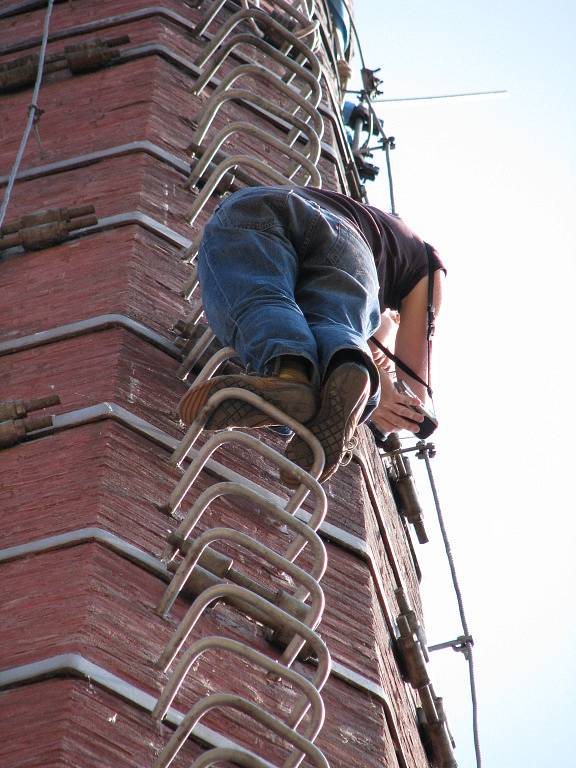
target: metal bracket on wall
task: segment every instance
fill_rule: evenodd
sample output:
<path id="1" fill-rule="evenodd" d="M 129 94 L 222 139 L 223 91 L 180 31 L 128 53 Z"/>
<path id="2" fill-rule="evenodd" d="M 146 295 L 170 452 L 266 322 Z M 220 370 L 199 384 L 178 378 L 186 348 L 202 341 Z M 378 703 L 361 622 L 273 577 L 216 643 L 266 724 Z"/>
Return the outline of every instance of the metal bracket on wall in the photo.
<path id="1" fill-rule="evenodd" d="M 421 703 L 420 724 L 428 738 L 423 741 L 428 742 L 431 749 L 434 764 L 442 768 L 458 768 L 453 753 L 453 746 L 440 699 L 435 696 L 429 677 L 423 649 L 411 626 L 407 616 L 401 614 L 396 618 L 400 634 L 396 641 L 397 646 L 400 652 L 405 674 L 411 686 L 418 691 Z"/>
<path id="2" fill-rule="evenodd" d="M 392 467 L 392 487 L 399 512 L 414 527 L 419 543 L 428 543 L 428 537 L 424 525 L 424 513 L 420 504 L 408 456 L 401 449 L 401 444 L 397 433 L 393 432 L 388 435 L 382 446 L 390 460 Z"/>

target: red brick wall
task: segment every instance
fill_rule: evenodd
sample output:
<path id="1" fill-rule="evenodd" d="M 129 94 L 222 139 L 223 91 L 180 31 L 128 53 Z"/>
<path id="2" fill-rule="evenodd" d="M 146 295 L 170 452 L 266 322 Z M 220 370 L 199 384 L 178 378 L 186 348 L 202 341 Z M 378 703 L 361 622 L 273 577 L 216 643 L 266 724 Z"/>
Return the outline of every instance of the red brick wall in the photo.
<path id="1" fill-rule="evenodd" d="M 156 698 L 165 680 L 154 663 L 190 601 L 180 598 L 169 620 L 158 618 L 154 609 L 166 585 L 160 578 L 99 543 L 91 542 L 1 561 L 0 669 L 5 670 L 65 653 L 77 653 Z M 2 549 L 89 526 L 105 529 L 159 558 L 170 521 L 159 509 L 179 477 L 164 448 L 110 418 L 35 438 L 2 452 Z M 140 226 L 132 224 L 70 240 L 40 252 L 11 254 L 1 262 L 2 342 L 105 313 L 121 313 L 170 338 L 172 324 L 191 309 L 178 293 L 189 272 L 175 246 Z M 400 575 L 412 603 L 420 612 L 417 579 L 382 467 L 365 434 L 362 447 L 374 476 L 394 563 L 385 549 L 359 464 L 344 468 L 328 483 L 329 523 L 367 543 L 385 589 L 380 597 L 368 560 L 334 542 L 328 543 L 329 567 L 323 582 L 327 605 L 320 631 L 336 662 L 383 687 L 396 714 L 399 745 L 410 768 L 428 765 L 417 733 L 412 695 L 400 676 L 382 606 L 387 603 L 393 619 L 397 610 L 394 593 Z M 48 76 L 41 92 L 40 143 L 30 140 L 23 164 L 25 169 L 134 141 L 148 140 L 184 159 L 191 132 L 189 124 L 207 97 L 193 97 L 191 77 L 156 54 L 74 78 L 64 73 Z M 123 767 L 150 766 L 171 732 L 169 726 L 158 727 L 147 712 L 88 680 L 53 677 L 0 691 L 0 763 L 5 768 Z M 2 356 L 0 400 L 30 398 L 58 392 L 63 403 L 50 411 L 59 415 L 105 402 L 116 403 L 171 436 L 181 437 L 173 413 L 186 386 L 176 375 L 179 361 L 126 329 L 113 328 Z M 94 204 L 99 217 L 132 211 L 145 213 L 187 238 L 194 236 L 185 219 L 193 198 L 183 187 L 184 175 L 160 160 L 141 152 L 15 184 L 7 221 L 40 208 Z M 323 692 L 328 720 L 317 741 L 333 766 L 399 766 L 385 707 L 377 698 L 332 675 Z M 222 689 L 243 692 L 279 715 L 295 700 L 289 686 L 277 687 L 234 658 L 206 656 L 188 679 L 175 703 L 181 711 L 207 693 Z M 183 27 L 159 15 L 97 32 L 103 39 L 129 33 L 129 48 L 156 41 L 191 59 L 201 47 Z M 274 656 L 261 628 L 225 605 L 204 615 L 193 635 L 228 634 Z M 8 173 L 20 138 L 32 90 L 0 96 L 0 174 Z M 141 8 L 143 3 L 77 0 L 55 5 L 51 32 Z M 268 521 L 242 503 L 220 502 L 203 519 L 203 526 L 222 524 L 254 532 L 266 543 L 279 535 Z M 275 468 L 239 449 L 223 449 L 216 459 L 282 495 Z M 0 39 L 4 46 L 40 35 L 43 9 L 0 20 Z M 248 732 L 245 719 L 215 714 L 204 721 L 239 742 L 253 747 L 256 728 Z M 286 582 L 248 558 L 238 558 L 248 573 L 281 588 Z M 215 122 L 216 127 L 238 117 L 264 123 L 239 105 L 227 105 Z M 178 0 L 164 0 L 163 5 L 194 23 L 200 13 Z M 338 188 L 335 165 L 324 156 L 320 164 L 326 187 Z M 188 766 L 201 747 L 190 740 L 173 765 Z M 215 479 L 205 471 L 190 495 L 190 501 Z M 284 753 L 278 743 L 269 745 L 268 758 L 279 760 Z M 50 43 L 50 53 L 82 38 Z M 29 53 L 31 49 L 0 56 L 5 61 Z M 281 170 L 282 158 L 261 154 Z M 264 434 L 264 439 L 279 448 L 282 439 Z"/>

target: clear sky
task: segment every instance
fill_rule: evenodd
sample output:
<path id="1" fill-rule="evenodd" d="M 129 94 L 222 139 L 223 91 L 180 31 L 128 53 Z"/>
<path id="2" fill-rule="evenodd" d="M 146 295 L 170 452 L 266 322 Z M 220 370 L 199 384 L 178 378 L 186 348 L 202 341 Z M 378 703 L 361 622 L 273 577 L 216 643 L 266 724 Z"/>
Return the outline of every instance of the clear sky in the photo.
<path id="1" fill-rule="evenodd" d="M 381 67 L 385 99 L 507 88 L 508 98 L 378 105 L 387 133 L 396 137 L 397 147 L 392 153 L 397 210 L 407 223 L 439 250 L 449 270 L 445 305 L 437 326 L 434 386 L 441 427 L 434 439 L 439 451 L 433 463 L 475 645 L 483 768 L 572 768 L 576 763 L 573 744 L 576 671 L 576 630 L 573 605 L 576 516 L 574 496 L 574 349 L 576 205 L 576 103 L 574 98 L 576 7 L 573 1 L 487 0 L 483 3 L 355 0 L 355 14 L 368 68 Z M 453 593 L 431 500 L 426 497 L 424 477 L 419 481 L 431 543 L 417 548 L 422 567 L 429 643 L 453 639 L 461 632 Z M 434 653 L 433 683 L 445 702 L 461 768 L 474 767 L 466 661 L 460 655 L 448 650 Z M 367 186 L 372 203 L 389 209 L 383 156 L 377 155 L 381 176 Z"/>

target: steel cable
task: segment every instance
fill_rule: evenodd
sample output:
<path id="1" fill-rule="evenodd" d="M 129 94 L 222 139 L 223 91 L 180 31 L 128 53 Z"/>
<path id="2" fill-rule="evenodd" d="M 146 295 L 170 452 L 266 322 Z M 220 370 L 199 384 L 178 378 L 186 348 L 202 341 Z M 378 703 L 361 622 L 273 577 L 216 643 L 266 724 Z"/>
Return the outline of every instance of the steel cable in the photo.
<path id="1" fill-rule="evenodd" d="M 453 556 L 445 525 L 428 453 L 424 444 L 419 454 L 423 457 L 425 462 L 439 524 L 450 569 L 453 584 L 457 600 L 459 613 L 463 631 L 465 637 L 470 637 L 464 609 L 463 599 L 457 575 Z M 464 655 L 468 663 L 469 669 L 470 687 L 472 706 L 474 744 L 477 768 L 481 768 L 481 756 L 478 721 L 478 706 L 476 688 L 472 647 L 469 641 L 463 650 Z"/>
<path id="2" fill-rule="evenodd" d="M 391 213 L 396 215 L 392 171 L 390 157 L 390 142 L 384 131 L 380 122 L 377 117 L 373 105 L 374 103 L 364 86 L 360 92 L 361 98 L 367 102 L 371 118 L 375 118 L 377 127 L 383 142 L 386 158 Z M 344 3 L 351 27 L 357 46 L 362 70 L 366 70 L 365 60 L 359 34 L 350 10 L 346 2 Z M 372 132 L 372 126 L 370 126 L 367 143 Z"/>
<path id="3" fill-rule="evenodd" d="M 53 8 L 54 0 L 48 0 L 44 23 L 43 33 L 39 57 L 38 68 L 31 103 L 28 109 L 28 119 L 12 169 L 6 186 L 0 211 L 0 228 L 4 221 L 14 184 L 16 180 L 21 162 L 32 130 L 41 112 L 37 103 L 42 80 L 48 39 L 50 20 Z"/>

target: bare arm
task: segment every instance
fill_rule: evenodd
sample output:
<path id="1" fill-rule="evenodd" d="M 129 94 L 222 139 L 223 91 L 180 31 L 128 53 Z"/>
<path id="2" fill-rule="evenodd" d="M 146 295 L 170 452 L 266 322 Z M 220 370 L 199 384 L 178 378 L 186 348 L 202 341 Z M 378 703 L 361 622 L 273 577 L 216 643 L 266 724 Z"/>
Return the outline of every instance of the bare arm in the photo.
<path id="1" fill-rule="evenodd" d="M 427 311 L 428 295 L 428 276 L 420 280 L 412 290 L 402 301 L 400 311 L 400 324 L 396 339 L 395 354 L 422 379 L 426 382 L 428 375 Z M 434 283 L 433 302 L 437 315 L 441 305 L 444 274 L 440 269 L 434 273 Z M 423 403 L 426 393 L 426 389 L 414 379 L 399 370 L 398 376 L 405 381 Z"/>
<path id="2" fill-rule="evenodd" d="M 400 310 L 400 322 L 396 337 L 395 354 L 425 381 L 428 375 L 426 334 L 427 326 L 428 276 L 422 278 L 407 296 L 403 299 Z M 380 364 L 379 360 L 375 358 L 375 362 L 379 366 L 382 392 L 380 404 L 371 418 L 381 430 L 387 432 L 399 429 L 406 429 L 413 432 L 417 432 L 423 417 L 414 411 L 413 407 L 424 401 L 426 390 L 423 386 L 403 372 L 398 371 L 398 377 L 404 379 L 418 397 L 412 398 L 398 393 L 394 387 L 388 367 Z M 434 304 L 437 314 L 441 304 L 444 273 L 439 270 L 434 273 Z"/>

